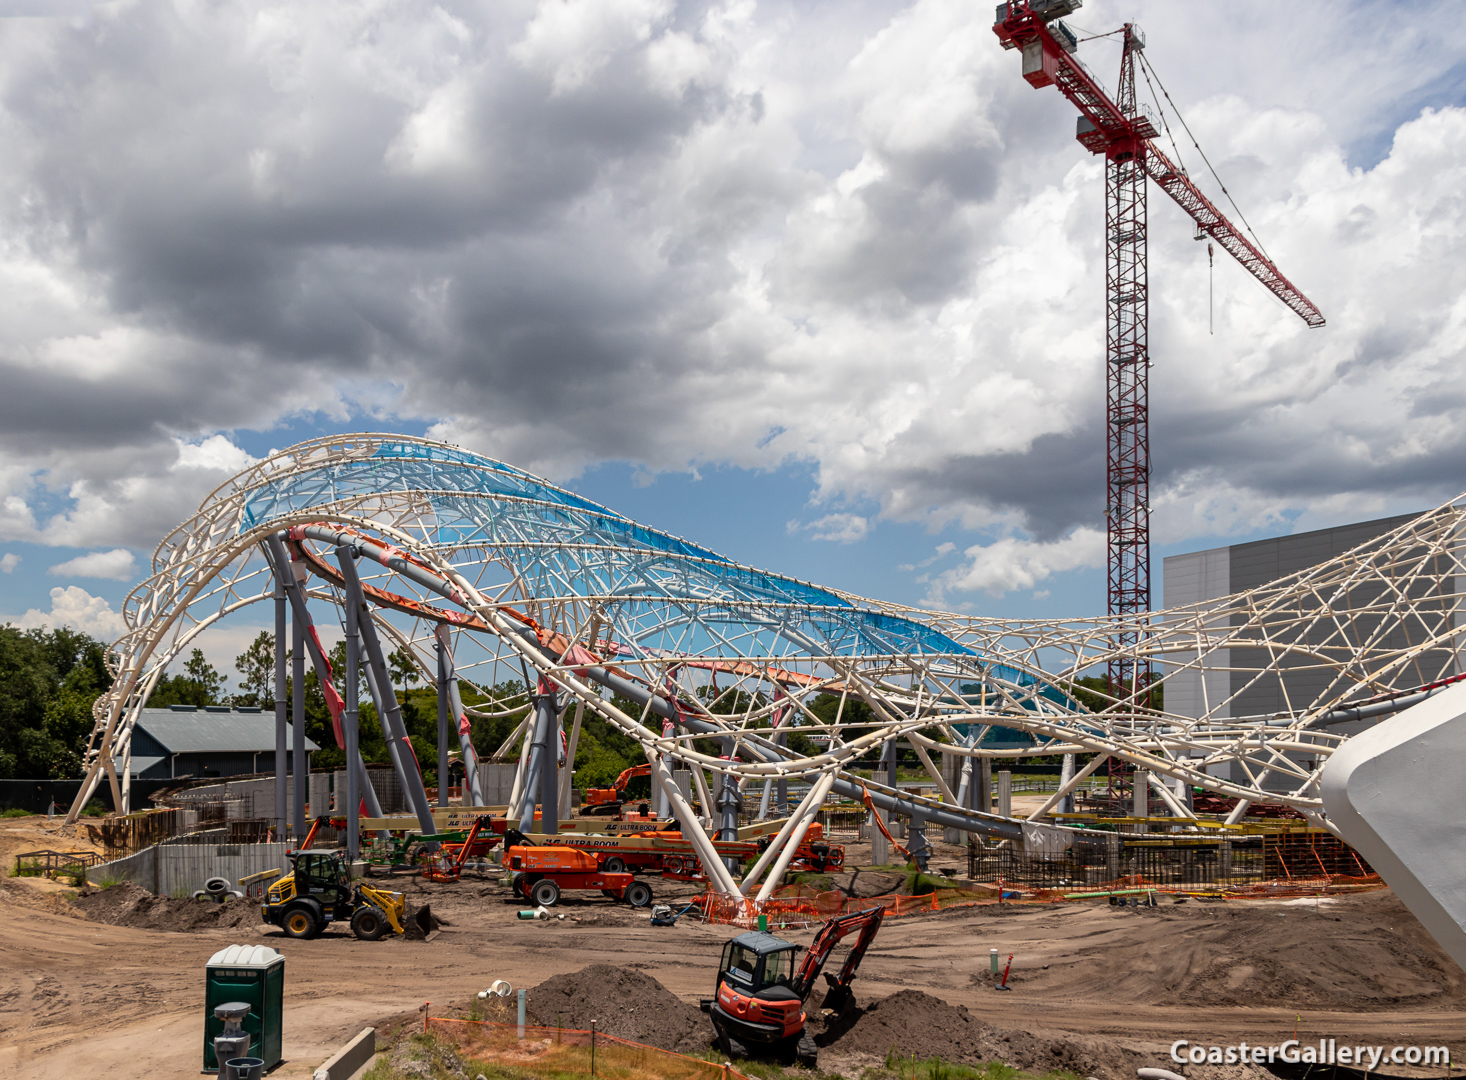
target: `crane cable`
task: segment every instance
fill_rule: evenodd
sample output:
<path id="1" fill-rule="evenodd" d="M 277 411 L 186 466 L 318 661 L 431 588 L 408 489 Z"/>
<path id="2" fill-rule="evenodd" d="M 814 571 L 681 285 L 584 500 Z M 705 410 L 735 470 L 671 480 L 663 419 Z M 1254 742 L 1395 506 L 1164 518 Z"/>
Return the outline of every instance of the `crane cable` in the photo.
<path id="1" fill-rule="evenodd" d="M 1175 112 L 1180 123 L 1223 193 L 1263 255 L 1271 262 L 1272 258 L 1267 252 L 1261 241 L 1212 165 L 1169 94 L 1153 67 L 1145 56 L 1144 51 L 1139 51 L 1138 57 L 1142 71 L 1149 86 L 1151 76 L 1155 77 L 1155 84 L 1159 86 L 1162 94 Z"/>

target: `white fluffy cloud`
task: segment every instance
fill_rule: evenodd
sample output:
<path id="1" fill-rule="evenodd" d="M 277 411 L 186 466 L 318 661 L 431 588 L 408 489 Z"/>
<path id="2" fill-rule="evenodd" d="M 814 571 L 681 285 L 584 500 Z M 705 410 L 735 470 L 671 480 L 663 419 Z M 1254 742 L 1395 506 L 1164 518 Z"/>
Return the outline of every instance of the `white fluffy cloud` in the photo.
<path id="1" fill-rule="evenodd" d="M 137 570 L 135 559 L 132 553 L 126 549 L 119 548 L 108 551 L 94 552 L 51 566 L 48 573 L 57 576 L 86 577 L 128 581 L 136 576 Z"/>
<path id="2" fill-rule="evenodd" d="M 21 629 L 56 628 L 66 626 L 109 643 L 115 640 L 125 632 L 126 625 L 122 615 L 113 610 L 108 600 L 90 594 L 79 586 L 55 587 L 50 590 L 51 610 L 47 612 L 34 608 L 28 610 L 21 616 L 9 621 Z"/>
<path id="3" fill-rule="evenodd" d="M 934 607 L 947 603 L 951 592 L 983 591 L 995 597 L 1015 589 L 1029 589 L 1054 574 L 1070 570 L 1100 566 L 1104 563 L 1106 548 L 1105 533 L 1089 528 L 1079 528 L 1060 540 L 1049 542 L 1024 542 L 1012 537 L 1004 538 L 987 545 L 973 545 L 963 553 L 966 560 L 962 565 L 937 575 L 931 582 L 929 601 Z"/>
<path id="4" fill-rule="evenodd" d="M 798 535 L 853 543 L 882 519 L 961 525 L 989 542 L 940 579 L 943 594 L 1025 587 L 1090 558 L 1103 503 L 1103 167 L 1072 140 L 1074 111 L 1054 89 L 1032 90 L 990 32 L 991 7 L 946 0 L 827 6 L 744 0 L 552 0 L 448 9 L 431 3 L 249 5 L 105 5 L 86 20 L 11 20 L 0 40 L 0 343 L 0 538 L 102 549 L 149 547 L 248 458 L 228 435 L 316 412 L 351 427 L 362 414 L 427 422 L 432 433 L 563 479 L 596 462 L 627 459 L 649 470 L 812 463 L 824 508 L 876 506 L 874 513 L 826 513 Z M 1465 487 L 1466 113 L 1447 93 L 1466 27 L 1445 2 L 1416 6 L 1407 20 L 1382 0 L 1313 11 L 1254 0 L 1210 8 L 1139 0 L 1094 0 L 1076 21 L 1095 30 L 1135 18 L 1149 30 L 1149 55 L 1283 271 L 1322 306 L 1330 326 L 1309 332 L 1230 262 L 1217 264 L 1215 336 L 1206 333 L 1206 255 L 1164 194 L 1150 199 L 1153 497 L 1157 536 L 1172 540 L 1428 504 Z M 1119 62 L 1112 40 L 1085 42 L 1079 54 L 1109 83 Z"/>
<path id="5" fill-rule="evenodd" d="M 801 523 L 796 520 L 788 522 L 786 531 L 792 536 L 807 532 L 813 540 L 830 541 L 847 544 L 856 542 L 865 538 L 870 530 L 870 523 L 866 517 L 849 513 L 836 513 L 823 516 L 808 523 Z"/>
<path id="6" fill-rule="evenodd" d="M 22 557 L 12 552 L 8 552 L 0 557 L 0 572 L 7 574 L 12 573 L 21 562 Z"/>

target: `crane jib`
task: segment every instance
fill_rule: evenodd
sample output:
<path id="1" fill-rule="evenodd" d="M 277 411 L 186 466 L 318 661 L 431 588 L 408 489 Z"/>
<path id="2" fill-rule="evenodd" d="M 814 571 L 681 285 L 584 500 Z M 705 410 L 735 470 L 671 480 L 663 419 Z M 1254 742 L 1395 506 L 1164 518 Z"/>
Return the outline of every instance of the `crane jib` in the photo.
<path id="1" fill-rule="evenodd" d="M 1065 14 L 1078 3 L 1050 3 L 1012 3 L 999 6 L 999 20 L 993 28 L 1004 48 L 1021 50 L 1023 57 L 1023 76 L 1033 87 L 1056 86 L 1081 113 L 1075 138 L 1091 152 L 1113 158 L 1142 157 L 1147 173 L 1206 233 L 1312 329 L 1326 325 L 1319 308 L 1300 291 L 1216 207 L 1165 154 L 1149 141 L 1159 133 L 1144 113 L 1127 114 L 1072 55 L 1075 45 L 1054 14 Z"/>

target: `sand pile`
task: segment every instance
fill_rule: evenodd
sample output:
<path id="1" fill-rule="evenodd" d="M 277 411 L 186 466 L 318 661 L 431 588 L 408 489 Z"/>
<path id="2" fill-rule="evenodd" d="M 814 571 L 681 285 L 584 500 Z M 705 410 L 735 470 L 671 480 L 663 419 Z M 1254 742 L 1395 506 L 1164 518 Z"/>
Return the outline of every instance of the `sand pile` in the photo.
<path id="1" fill-rule="evenodd" d="M 156 896 L 131 882 L 125 882 L 103 889 L 84 889 L 71 903 L 88 919 L 113 925 L 168 931 L 189 931 L 211 928 L 253 927 L 261 924 L 260 907 L 254 902 L 235 899 L 223 904 L 207 901 Z"/>
<path id="2" fill-rule="evenodd" d="M 986 1027 L 970 1015 L 965 1008 L 956 1007 L 921 991 L 904 990 L 862 1008 L 854 1007 L 828 1022 L 824 1031 L 814 1037 L 821 1047 L 837 1045 L 841 1051 L 883 1056 L 892 1051 L 907 1058 L 912 1055 L 921 1060 L 939 1057 L 948 1061 L 980 1061 Z"/>
<path id="3" fill-rule="evenodd" d="M 822 1031 L 818 1021 L 809 1022 L 817 1044 L 833 1065 L 837 1059 L 853 1058 L 858 1062 L 873 1063 L 889 1057 L 974 1064 L 994 1060 L 1037 1073 L 1061 1070 L 1082 1075 L 1132 1075 L 1135 1067 L 1153 1062 L 1108 1038 L 1059 1035 L 1048 1036 L 1025 1031 L 994 1028 L 974 1018 L 965 1007 L 955 1006 L 922 991 L 904 990 L 862 1008 L 854 1007 L 824 1023 Z"/>
<path id="4" fill-rule="evenodd" d="M 577 972 L 552 977 L 527 992 L 527 1009 L 539 1025 L 588 1030 L 592 1019 L 597 1020 L 599 1031 L 632 1041 L 685 1053 L 700 1053 L 710 1048 L 714 1033 L 710 1022 L 695 1004 L 683 1002 L 653 978 L 637 970 L 602 963 L 591 965 Z"/>
<path id="5" fill-rule="evenodd" d="M 1423 1005 L 1459 1006 L 1466 1001 L 1466 978 L 1392 892 L 1379 891 L 1336 902 L 1289 904 L 1166 904 L 1154 909 L 1112 909 L 1127 944 L 1118 963 L 1113 941 L 1105 938 L 1054 961 L 1046 972 L 1015 970 L 1025 989 L 1082 997 L 1106 995 L 1141 1003 L 1194 1005 L 1203 1007 L 1284 1005 L 1304 1009 L 1384 1009 Z M 1336 910 L 1350 917 L 1336 920 Z"/>

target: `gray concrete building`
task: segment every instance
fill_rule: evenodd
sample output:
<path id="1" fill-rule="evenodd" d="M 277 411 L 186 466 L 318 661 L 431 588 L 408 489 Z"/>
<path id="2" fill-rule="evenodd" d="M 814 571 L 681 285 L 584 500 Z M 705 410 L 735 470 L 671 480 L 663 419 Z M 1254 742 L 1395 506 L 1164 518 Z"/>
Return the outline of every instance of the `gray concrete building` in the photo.
<path id="1" fill-rule="evenodd" d="M 1417 517 L 1413 513 L 1166 557 L 1163 562 L 1163 607 L 1192 605 L 1263 586 L 1282 577 L 1308 569 L 1383 536 Z M 1176 672 L 1165 684 L 1166 711 L 1199 718 L 1210 709 L 1216 718 L 1274 715 L 1307 707 L 1324 695 L 1340 692 L 1336 674 L 1308 658 L 1285 657 L 1275 672 L 1258 676 L 1257 670 L 1269 666 L 1269 653 L 1263 648 L 1238 648 L 1213 654 L 1205 671 Z M 1383 689 L 1404 690 L 1461 670 L 1451 653 L 1428 651 L 1410 666 L 1392 674 Z M 1359 640 L 1370 639 L 1375 628 L 1366 617 L 1345 631 L 1325 620 L 1317 623 L 1300 617 L 1297 642 L 1320 645 L 1326 636 L 1347 632 Z M 1447 597 L 1457 591 L 1453 577 L 1419 578 L 1410 587 L 1410 595 L 1427 598 L 1436 591 Z M 1407 646 L 1409 634 L 1422 632 L 1403 620 L 1375 643 L 1385 649 Z M 1354 605 L 1383 595 L 1384 585 L 1376 582 L 1357 586 L 1347 598 Z M 1379 721 L 1366 721 L 1330 728 L 1350 735 Z M 1224 616 L 1240 626 L 1241 616 Z M 1322 611 L 1322 596 L 1313 610 Z"/>

